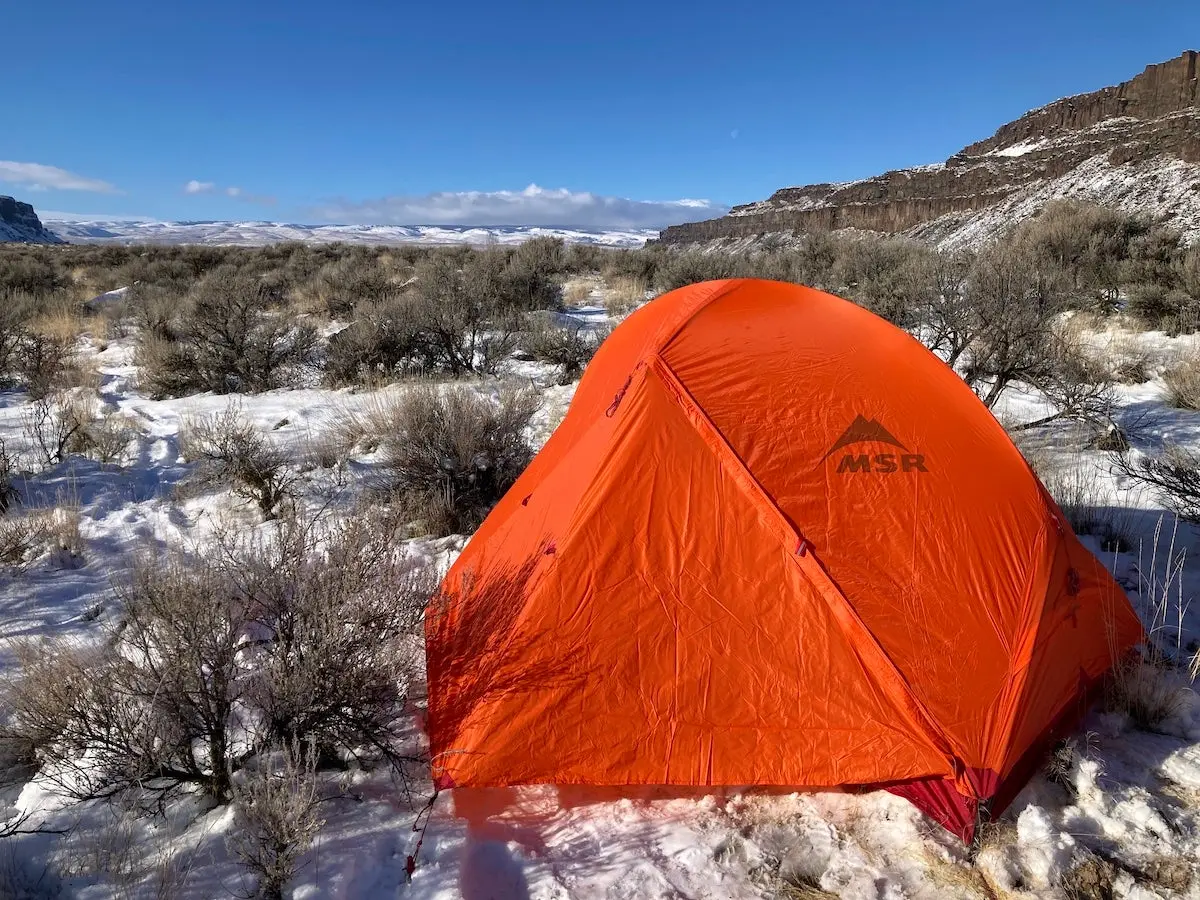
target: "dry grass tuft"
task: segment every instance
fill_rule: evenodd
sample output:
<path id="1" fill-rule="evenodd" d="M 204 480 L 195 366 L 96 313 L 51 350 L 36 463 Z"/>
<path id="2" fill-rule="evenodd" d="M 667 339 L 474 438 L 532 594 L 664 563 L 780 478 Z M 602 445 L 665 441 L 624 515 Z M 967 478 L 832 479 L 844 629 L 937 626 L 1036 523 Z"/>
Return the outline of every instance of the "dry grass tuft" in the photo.
<path id="1" fill-rule="evenodd" d="M 1143 562 L 1143 552 L 1139 553 L 1138 597 L 1146 627 L 1145 649 L 1142 656 L 1126 658 L 1114 668 L 1105 697 L 1108 710 L 1125 713 L 1138 729 L 1158 733 L 1168 721 L 1179 716 L 1190 704 L 1190 682 L 1194 679 L 1193 662 L 1177 649 L 1181 644 L 1184 612 L 1188 605 L 1183 596 L 1185 552 L 1178 544 L 1178 518 L 1164 547 L 1161 517 L 1153 534 L 1148 564 Z"/>
<path id="2" fill-rule="evenodd" d="M 87 324 L 82 314 L 76 309 L 65 304 L 51 307 L 30 321 L 30 329 L 34 334 L 70 345 L 74 343 L 87 329 Z"/>
<path id="3" fill-rule="evenodd" d="M 82 516 L 78 500 L 62 503 L 49 513 L 49 533 L 50 549 L 59 568 L 74 569 L 83 564 L 85 543 L 81 533 Z"/>
<path id="4" fill-rule="evenodd" d="M 1154 884 L 1185 896 L 1191 889 L 1195 881 L 1197 872 L 1196 863 L 1184 857 L 1175 855 L 1159 854 L 1150 858 L 1143 867 L 1146 878 Z"/>
<path id="5" fill-rule="evenodd" d="M 630 276 L 617 276 L 609 281 L 607 291 L 605 295 L 605 308 L 611 316 L 618 317 L 626 315 L 646 300 L 647 284 L 643 279 Z"/>
<path id="6" fill-rule="evenodd" d="M 1114 380 L 1129 385 L 1145 383 L 1151 378 L 1152 352 L 1142 344 L 1139 336 L 1127 333 L 1118 333 L 1111 338 L 1105 351 Z"/>
<path id="7" fill-rule="evenodd" d="M 567 283 L 564 292 L 564 299 L 567 304 L 573 306 L 578 306 L 587 303 L 591 296 L 593 288 L 593 284 L 586 280 L 576 280 Z"/>
<path id="8" fill-rule="evenodd" d="M 1188 691 L 1176 678 L 1173 668 L 1163 662 L 1133 658 L 1124 661 L 1114 669 L 1106 700 L 1107 709 L 1125 713 L 1138 729 L 1149 732 L 1160 732 L 1164 723 L 1180 715 L 1189 705 Z"/>
<path id="9" fill-rule="evenodd" d="M 1060 877 L 1058 886 L 1066 900 L 1114 900 L 1114 883 L 1117 873 L 1115 865 L 1091 853 L 1084 853 L 1077 862 Z"/>
<path id="10" fill-rule="evenodd" d="M 1182 358 L 1164 371 L 1163 376 L 1168 403 L 1176 408 L 1200 411 L 1200 355 L 1190 355 Z"/>
<path id="11" fill-rule="evenodd" d="M 808 878 L 792 875 L 781 878 L 777 896 L 783 900 L 827 900 L 838 896 L 822 889 L 816 881 Z"/>
<path id="12" fill-rule="evenodd" d="M 977 844 L 980 852 L 987 850 L 994 851 L 1001 851 L 1014 845 L 1017 840 L 1017 832 L 1016 823 L 1002 819 L 984 823 L 979 827 Z"/>
<path id="13" fill-rule="evenodd" d="M 959 896 L 993 898 L 1001 896 L 981 869 L 968 862 L 960 862 L 931 857 L 927 861 L 927 870 L 930 880 L 941 889 L 937 896 Z"/>

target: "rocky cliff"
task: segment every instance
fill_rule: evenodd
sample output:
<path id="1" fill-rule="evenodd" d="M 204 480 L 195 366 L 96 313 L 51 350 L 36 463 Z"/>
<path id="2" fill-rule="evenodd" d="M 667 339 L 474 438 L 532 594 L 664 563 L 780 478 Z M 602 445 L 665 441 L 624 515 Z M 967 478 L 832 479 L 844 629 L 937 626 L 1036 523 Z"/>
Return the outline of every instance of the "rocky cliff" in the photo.
<path id="1" fill-rule="evenodd" d="M 41 243 L 63 243 L 63 241 L 44 227 L 31 205 L 18 201 L 8 196 L 0 196 L 0 242 Z"/>
<path id="2" fill-rule="evenodd" d="M 1086 200 L 1167 218 L 1194 237 L 1200 237 L 1200 95 L 1197 51 L 1189 51 L 1174 60 L 1152 66 L 1126 83 L 1053 102 L 1001 127 L 991 138 L 969 145 L 943 163 L 899 170 L 856 182 L 783 188 L 766 200 L 736 207 L 723 218 L 670 227 L 661 233 L 659 243 L 736 249 L 785 242 L 806 231 L 851 228 L 874 232 L 903 233 L 948 246 L 974 245 L 989 239 L 1058 198 Z"/>

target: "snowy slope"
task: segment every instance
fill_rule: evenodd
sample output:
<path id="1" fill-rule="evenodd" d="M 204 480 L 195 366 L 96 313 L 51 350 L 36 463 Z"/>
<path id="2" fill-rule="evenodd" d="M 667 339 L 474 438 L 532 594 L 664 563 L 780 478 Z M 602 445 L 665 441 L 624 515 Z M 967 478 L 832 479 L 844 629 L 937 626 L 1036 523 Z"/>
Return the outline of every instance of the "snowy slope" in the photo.
<path id="1" fill-rule="evenodd" d="M 46 220 L 48 230 L 69 242 L 241 245 L 258 246 L 287 241 L 318 243 L 337 242 L 380 245 L 397 244 L 460 244 L 483 245 L 490 243 L 514 244 L 536 237 L 558 237 L 568 242 L 614 247 L 640 247 L 657 233 L 653 230 L 595 231 L 565 228 L 514 226 L 469 227 L 368 225 L 310 225 L 264 222 L 179 222 L 77 221 Z"/>

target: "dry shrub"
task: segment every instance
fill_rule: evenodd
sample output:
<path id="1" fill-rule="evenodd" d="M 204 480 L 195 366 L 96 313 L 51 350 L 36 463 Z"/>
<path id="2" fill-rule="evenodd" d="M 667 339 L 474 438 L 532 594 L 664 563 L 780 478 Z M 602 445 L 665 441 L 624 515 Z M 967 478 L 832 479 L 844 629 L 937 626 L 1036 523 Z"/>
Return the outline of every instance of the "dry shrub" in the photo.
<path id="1" fill-rule="evenodd" d="M 544 317 L 537 317 L 529 330 L 522 335 L 521 344 L 526 353 L 539 361 L 559 368 L 559 384 L 568 384 L 578 379 L 587 365 L 609 333 L 607 329 L 570 321 L 555 323 Z"/>
<path id="2" fill-rule="evenodd" d="M 88 427 L 95 418 L 95 398 L 80 392 L 56 391 L 39 398 L 23 413 L 23 429 L 30 443 L 38 454 L 40 462 L 48 468 L 61 462 L 71 453 L 87 451 Z"/>
<path id="3" fill-rule="evenodd" d="M 264 900 L 283 900 L 285 886 L 294 877 L 300 858 L 310 845 L 324 822 L 318 811 L 319 799 L 316 788 L 316 759 L 312 752 L 304 753 L 296 743 L 262 760 L 259 766 L 234 783 L 234 799 L 237 805 L 239 827 L 227 836 L 226 843 L 230 850 L 257 879 L 255 897 Z"/>
<path id="4" fill-rule="evenodd" d="M 69 346 L 73 345 L 87 329 L 84 317 L 79 310 L 65 306 L 58 306 L 43 313 L 32 320 L 28 325 L 33 333 Z"/>
<path id="5" fill-rule="evenodd" d="M 83 333 L 89 336 L 98 351 L 103 352 L 108 349 L 110 340 L 115 330 L 119 328 L 119 321 L 114 314 L 92 314 L 84 317 L 82 321 Z"/>
<path id="6" fill-rule="evenodd" d="M 405 556 L 394 519 L 366 510 L 324 529 L 304 520 L 284 520 L 275 541 L 256 543 L 227 555 L 238 560 L 238 584 L 266 647 L 250 683 L 248 702 L 263 712 L 263 743 L 314 750 L 321 765 L 354 758 L 364 765 L 381 758 L 402 775 L 409 758 L 399 751 L 409 719 L 404 703 L 421 667 L 420 630 L 426 604 L 436 585 L 430 569 Z"/>
<path id="7" fill-rule="evenodd" d="M 1065 788 L 1069 791 L 1073 790 L 1073 773 L 1078 762 L 1077 741 L 1072 737 L 1063 740 L 1056 743 L 1046 761 L 1044 771 L 1045 777 L 1051 782 Z"/>
<path id="8" fill-rule="evenodd" d="M 978 830 L 976 843 L 980 851 L 988 850 L 1002 851 L 1016 844 L 1018 837 L 1016 823 L 1007 819 L 996 819 L 981 824 Z"/>
<path id="9" fill-rule="evenodd" d="M 323 308 L 336 319 L 348 315 L 358 303 L 376 301 L 380 299 L 393 288 L 388 268 L 380 264 L 379 258 L 362 254 L 356 254 L 327 264 L 319 271 L 314 279 L 301 290 L 300 295 L 307 308 Z"/>
<path id="10" fill-rule="evenodd" d="M 605 307 L 610 316 L 619 317 L 626 315 L 646 300 L 647 284 L 645 280 L 637 276 L 622 275 L 613 277 L 608 283 L 608 287 L 605 293 Z"/>
<path id="11" fill-rule="evenodd" d="M 139 334 L 134 360 L 138 368 L 138 384 L 140 389 L 155 397 L 168 397 L 185 395 L 191 391 L 194 378 L 192 362 L 185 347 L 176 342 L 163 337 L 150 330 L 142 330 Z"/>
<path id="12" fill-rule="evenodd" d="M 171 318 L 143 332 L 136 358 L 146 390 L 158 398 L 207 391 L 218 393 L 257 392 L 294 384 L 315 358 L 317 335 L 309 325 L 295 321 L 278 308 L 278 295 L 262 281 L 226 266 L 209 273 L 190 290 L 185 304 L 170 313 Z"/>
<path id="13" fill-rule="evenodd" d="M 289 520 L 272 537 L 223 535 L 200 556 L 176 550 L 142 558 L 114 590 L 124 612 L 100 644 L 83 644 L 66 640 L 23 644 L 14 648 L 20 664 L 4 686 L 2 740 L 19 757 L 37 759 L 45 778 L 68 795 L 80 799 L 132 796 L 143 808 L 156 809 L 188 784 L 219 803 L 233 797 L 235 773 L 268 748 L 297 745 L 317 761 L 383 761 L 398 769 L 418 756 L 404 742 L 409 732 L 408 694 L 420 675 L 422 615 L 433 583 L 429 569 L 404 557 L 402 546 L 385 521 L 362 515 L 339 528 L 322 530 L 312 522 Z"/>
<path id="14" fill-rule="evenodd" d="M 107 821 L 85 824 L 81 821 L 56 847 L 53 857 L 56 875 L 88 880 L 106 891 L 105 896 L 115 900 L 177 900 L 185 895 L 196 851 L 174 850 L 167 835 L 151 837 L 140 821 L 137 809 L 118 800 L 101 809 L 108 814 Z M 0 896 L 6 896 L 0 888 Z"/>
<path id="15" fill-rule="evenodd" d="M 375 384 L 437 368 L 444 363 L 453 368 L 453 360 L 463 365 L 468 354 L 474 364 L 479 337 L 445 309 L 434 309 L 412 297 L 388 296 L 377 302 L 359 304 L 355 309 L 355 321 L 330 336 L 324 360 L 324 378 L 333 385 L 360 384 Z M 441 325 L 434 328 L 426 312 L 433 312 Z M 460 357 L 458 348 L 465 348 Z"/>
<path id="16" fill-rule="evenodd" d="M 140 845 L 139 824 L 132 811 L 115 802 L 103 809 L 109 820 L 93 827 L 80 827 L 56 850 L 56 867 L 60 875 L 75 878 L 84 878 L 103 881 L 118 897 L 127 897 L 138 880 L 144 851 Z"/>
<path id="17" fill-rule="evenodd" d="M 17 462 L 14 454 L 10 453 L 4 440 L 0 437 L 0 516 L 8 512 L 14 504 L 20 502 L 20 493 L 15 484 L 15 480 L 17 476 Z"/>
<path id="18" fill-rule="evenodd" d="M 1177 408 L 1200 411 L 1200 355 L 1191 355 L 1182 358 L 1163 372 L 1163 377 L 1168 403 Z"/>
<path id="19" fill-rule="evenodd" d="M 46 546 L 50 553 L 53 564 L 59 568 L 66 569 L 79 568 L 85 562 L 85 542 L 82 536 L 81 527 L 82 517 L 80 505 L 77 498 L 65 498 L 60 495 L 59 502 L 51 509 L 44 512 L 47 523 L 47 533 Z"/>
<path id="20" fill-rule="evenodd" d="M 245 418 L 237 404 L 232 404 L 222 411 L 208 416 L 185 419 L 180 434 L 180 450 L 185 459 L 198 464 L 189 482 L 193 488 L 225 487 L 241 498 L 254 502 L 266 521 L 275 518 L 282 504 L 293 498 L 298 476 L 289 464 L 289 456 Z"/>
<path id="21" fill-rule="evenodd" d="M 52 523 L 47 515 L 41 512 L 23 512 L 19 514 L 0 517 L 0 565 L 13 572 L 23 572 L 39 557 L 44 553 L 52 532 Z"/>
<path id="22" fill-rule="evenodd" d="M 541 402 L 533 391 L 504 389 L 493 399 L 461 385 L 440 391 L 430 386 L 415 386 L 376 412 L 370 427 L 383 452 L 383 466 L 393 489 L 425 530 L 435 535 L 472 532 L 518 477 L 533 456 L 525 433 Z"/>
<path id="23" fill-rule="evenodd" d="M 1193 523 L 1200 523 L 1200 455 L 1188 448 L 1168 443 L 1159 453 L 1138 455 L 1123 453 L 1114 455 L 1115 468 L 1120 474 L 1137 480 L 1151 487 L 1161 503 L 1183 520 Z"/>
<path id="24" fill-rule="evenodd" d="M 124 462 L 129 444 L 135 440 L 139 434 L 134 417 L 107 407 L 102 414 L 85 426 L 86 454 L 105 465 L 119 465 Z"/>
<path id="25" fill-rule="evenodd" d="M 78 363 L 74 352 L 74 339 L 68 340 L 36 334 L 28 334 L 18 345 L 15 351 L 16 369 L 31 398 L 36 400 L 44 398 L 54 392 L 79 381 L 73 374 Z"/>

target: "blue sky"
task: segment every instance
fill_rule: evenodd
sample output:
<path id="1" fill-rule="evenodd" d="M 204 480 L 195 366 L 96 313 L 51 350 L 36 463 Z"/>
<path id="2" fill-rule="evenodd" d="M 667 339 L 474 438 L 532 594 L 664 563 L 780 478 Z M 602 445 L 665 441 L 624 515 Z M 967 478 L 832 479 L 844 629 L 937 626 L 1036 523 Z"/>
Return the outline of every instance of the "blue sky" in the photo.
<path id="1" fill-rule="evenodd" d="M 646 226 L 713 216 L 727 205 L 761 199 L 781 186 L 859 178 L 893 168 L 938 161 L 1033 107 L 1131 77 L 1145 66 L 1200 46 L 1200 3 L 1115 0 L 968 2 L 627 2 L 405 2 L 401 0 L 209 0 L 201 4 L 138 0 L 9 3 L 1 12 L 6 76 L 0 113 L 0 189 L 47 211 L 176 219 L 269 219 L 278 221 Z"/>

